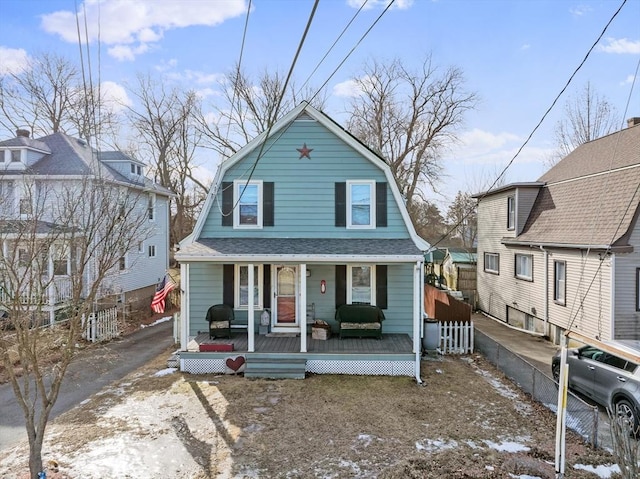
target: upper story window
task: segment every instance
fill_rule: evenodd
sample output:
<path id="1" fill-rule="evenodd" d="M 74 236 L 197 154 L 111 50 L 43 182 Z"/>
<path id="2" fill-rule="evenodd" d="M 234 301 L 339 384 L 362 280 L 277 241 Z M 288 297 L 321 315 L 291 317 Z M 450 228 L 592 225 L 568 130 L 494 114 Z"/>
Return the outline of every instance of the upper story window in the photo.
<path id="1" fill-rule="evenodd" d="M 65 276 L 70 274 L 70 259 L 69 248 L 62 246 L 56 246 L 53 252 L 53 274 Z"/>
<path id="2" fill-rule="evenodd" d="M 637 268 L 636 271 L 636 311 L 640 311 L 640 268 Z"/>
<path id="3" fill-rule="evenodd" d="M 507 229 L 515 229 L 516 215 L 516 207 L 515 196 L 509 196 L 507 199 Z"/>
<path id="4" fill-rule="evenodd" d="M 155 218 L 155 209 L 156 195 L 152 193 L 150 193 L 148 197 L 148 218 L 153 221 Z"/>
<path id="5" fill-rule="evenodd" d="M 142 175 L 142 170 L 141 166 L 133 163 L 130 165 L 131 173 L 132 174 L 140 176 Z"/>
<path id="6" fill-rule="evenodd" d="M 21 150 L 11 150 L 11 162 L 21 162 Z"/>
<path id="7" fill-rule="evenodd" d="M 347 181 L 347 228 L 374 228 L 376 223 L 375 218 L 375 207 L 376 203 L 375 198 L 375 181 Z"/>
<path id="8" fill-rule="evenodd" d="M 375 304 L 376 301 L 375 296 L 376 291 L 375 282 L 375 268 L 369 265 L 348 265 L 347 270 L 347 303 L 351 304 L 354 303 Z"/>
<path id="9" fill-rule="evenodd" d="M 515 276 L 520 279 L 528 280 L 529 281 L 533 281 L 533 259 L 532 255 L 520 254 L 515 254 Z"/>
<path id="10" fill-rule="evenodd" d="M 28 198 L 21 198 L 19 202 L 19 211 L 21 215 L 28 215 L 32 214 L 32 202 L 30 197 L 26 197 Z"/>
<path id="11" fill-rule="evenodd" d="M 566 262 L 562 261 L 554 261 L 554 301 L 560 304 L 564 305 L 566 300 Z"/>
<path id="12" fill-rule="evenodd" d="M 499 253 L 484 253 L 484 271 L 495 274 L 499 274 Z"/>
<path id="13" fill-rule="evenodd" d="M 156 246 L 154 245 L 149 245 L 148 248 L 148 257 L 152 258 L 156 257 Z"/>
<path id="14" fill-rule="evenodd" d="M 240 180 L 234 181 L 234 227 L 255 228 L 262 228 L 262 181 L 252 181 L 248 182 Z"/>
<path id="15" fill-rule="evenodd" d="M 125 254 L 119 258 L 118 261 L 118 270 L 121 271 L 125 271 L 127 268 L 127 261 L 126 254 Z"/>
<path id="16" fill-rule="evenodd" d="M 5 151 L 7 150 L 0 149 L 0 163 L 4 163 L 5 161 Z"/>

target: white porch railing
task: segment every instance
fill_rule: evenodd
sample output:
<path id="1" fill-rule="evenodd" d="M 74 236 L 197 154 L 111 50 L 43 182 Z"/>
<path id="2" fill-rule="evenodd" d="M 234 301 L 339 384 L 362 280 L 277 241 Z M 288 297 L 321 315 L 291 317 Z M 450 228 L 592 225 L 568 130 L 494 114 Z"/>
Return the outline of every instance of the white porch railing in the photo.
<path id="1" fill-rule="evenodd" d="M 87 318 L 83 316 L 82 320 L 83 328 L 83 337 L 91 342 L 98 342 L 112 339 L 119 336 L 117 308 L 113 306 L 113 308 L 92 313 Z"/>
<path id="2" fill-rule="evenodd" d="M 27 282 L 22 289 L 17 294 L 17 298 L 22 305 L 55 305 L 63 303 L 72 297 L 72 289 L 71 278 L 64 276 L 54 278 L 47 288 L 43 290 L 36 284 L 31 284 Z M 0 285 L 0 302 L 7 303 L 11 302 L 16 296 L 13 292 L 8 284 L 4 283 Z"/>
<path id="3" fill-rule="evenodd" d="M 452 322 L 439 322 L 439 334 L 440 342 L 437 351 L 440 354 L 469 354 L 473 353 L 474 345 L 473 321 L 463 322 L 454 321 Z"/>

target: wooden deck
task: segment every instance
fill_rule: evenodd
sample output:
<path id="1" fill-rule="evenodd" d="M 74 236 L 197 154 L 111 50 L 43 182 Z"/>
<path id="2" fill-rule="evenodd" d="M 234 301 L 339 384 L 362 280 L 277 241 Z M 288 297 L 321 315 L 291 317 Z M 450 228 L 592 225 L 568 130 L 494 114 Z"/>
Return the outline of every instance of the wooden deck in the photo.
<path id="1" fill-rule="evenodd" d="M 307 352 L 321 354 L 411 354 L 413 345 L 410 336 L 405 334 L 383 334 L 382 339 L 368 338 L 350 338 L 340 339 L 337 335 L 325 340 L 312 339 L 311 335 L 307 335 Z M 274 335 L 269 336 L 255 335 L 254 352 L 271 353 L 300 353 L 300 336 Z M 234 354 L 248 352 L 248 338 L 246 332 L 232 332 L 232 338 L 223 338 L 209 339 L 208 333 L 201 334 L 189 343 L 188 351 L 199 351 L 199 344 L 234 344 Z"/>

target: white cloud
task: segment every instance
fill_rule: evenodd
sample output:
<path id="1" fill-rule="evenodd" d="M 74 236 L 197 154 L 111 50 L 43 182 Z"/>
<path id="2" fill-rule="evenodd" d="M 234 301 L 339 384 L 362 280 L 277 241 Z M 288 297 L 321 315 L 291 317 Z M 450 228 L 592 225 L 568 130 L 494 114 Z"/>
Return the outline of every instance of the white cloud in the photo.
<path id="1" fill-rule="evenodd" d="M 606 41 L 607 43 L 603 45 L 599 45 L 599 50 L 607 53 L 628 54 L 640 54 L 640 40 L 635 41 L 624 38 L 618 39 L 611 38 L 607 38 Z"/>
<path id="2" fill-rule="evenodd" d="M 628 75 L 625 80 L 620 83 L 621 86 L 630 85 L 631 85 L 634 83 L 635 79 L 635 75 L 631 74 L 632 75 Z"/>
<path id="3" fill-rule="evenodd" d="M 363 10 L 368 10 L 376 8 L 386 8 L 390 1 L 391 0 L 368 0 Z M 410 8 L 413 4 L 415 0 L 396 0 L 391 9 L 397 9 L 404 10 Z M 347 0 L 348 6 L 358 9 L 362 6 L 365 0 Z"/>
<path id="4" fill-rule="evenodd" d="M 21 72 L 28 68 L 29 62 L 29 58 L 26 51 L 23 49 L 14 49 L 0 46 L 0 76 L 11 74 L 16 74 Z"/>
<path id="5" fill-rule="evenodd" d="M 582 16 L 592 11 L 591 7 L 587 5 L 579 5 L 577 6 L 569 9 L 569 11 L 572 15 L 577 16 Z"/>
<path id="6" fill-rule="evenodd" d="M 148 50 L 150 44 L 160 41 L 168 30 L 198 25 L 203 26 L 215 26 L 229 19 L 243 14 L 246 10 L 245 0 L 206 0 L 183 2 L 171 0 L 86 0 L 78 8 L 78 20 L 81 25 L 85 25 L 85 16 L 88 29 L 87 36 L 90 43 L 99 40 L 110 46 L 109 53 L 119 60 L 129 60 Z M 71 11 L 59 11 L 42 15 L 42 27 L 46 32 L 58 35 L 64 40 L 71 43 L 77 43 L 76 15 Z M 81 36 L 81 41 L 86 41 L 84 32 Z"/>
<path id="7" fill-rule="evenodd" d="M 122 111 L 125 107 L 134 105 L 133 103 L 127 94 L 126 89 L 119 84 L 111 81 L 106 81 L 101 83 L 101 94 L 108 108 L 109 108 L 114 112 Z"/>
<path id="8" fill-rule="evenodd" d="M 356 97 L 362 95 L 363 91 L 362 85 L 366 86 L 370 86 L 371 80 L 369 76 L 364 76 L 358 80 L 350 79 L 340 83 L 336 84 L 333 88 L 333 94 L 337 96 L 344 97 Z"/>

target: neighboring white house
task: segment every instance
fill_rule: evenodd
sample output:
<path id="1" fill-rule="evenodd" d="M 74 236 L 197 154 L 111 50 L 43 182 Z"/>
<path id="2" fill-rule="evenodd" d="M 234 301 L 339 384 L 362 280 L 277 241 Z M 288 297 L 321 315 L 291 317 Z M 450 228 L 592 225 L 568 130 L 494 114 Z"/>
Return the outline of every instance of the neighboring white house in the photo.
<path id="1" fill-rule="evenodd" d="M 478 307 L 483 311 L 511 325 L 545 335 L 558 344 L 560 334 L 569 329 L 599 340 L 640 340 L 640 191 L 640 118 L 632 118 L 625 129 L 581 145 L 547 172 L 536 182 L 512 184 L 478 195 Z"/>
<path id="2" fill-rule="evenodd" d="M 99 152 L 93 149 L 83 140 L 57 133 L 37 139 L 31 139 L 27 130 L 18 130 L 16 138 L 0 142 L 0 260 L 23 256 L 35 263 L 29 249 L 34 245 L 20 244 L 27 236 L 21 233 L 27 227 L 35 228 L 33 238 L 51 238 L 52 233 L 65 228 L 79 231 L 83 229 L 80 219 L 62 224 L 56 222 L 61 216 L 51 198 L 58 200 L 66 194 L 72 199 L 74 192 L 108 188 L 112 192 L 118 192 L 116 198 L 127 198 L 128 203 L 143 224 L 140 229 L 141 241 L 135 241 L 134 246 L 122 251 L 122 255 L 100 286 L 99 299 L 107 303 L 148 304 L 158 282 L 165 275 L 169 260 L 169 221 L 171 192 L 144 177 L 144 164 L 118 151 Z M 20 298 L 23 304 L 40 304 L 40 308 L 52 323 L 65 307 L 71 293 L 71 279 L 78 259 L 73 248 L 65 244 L 63 235 L 59 235 L 60 239 L 42 252 L 43 262 L 38 266 L 39 274 L 54 279 L 43 283 L 47 286 L 35 296 L 32 290 Z M 0 306 L 23 292 L 16 292 L 15 282 L 10 282 L 7 275 L 0 276 Z M 21 264 L 26 274 L 34 274 L 35 264 Z M 124 201 L 115 200 L 110 213 L 123 208 Z M 86 285 L 91 283 L 92 268 L 88 268 L 84 278 Z M 96 237 L 92 243 L 97 245 L 103 238 Z M 117 237 L 113 231 L 109 235 Z"/>

